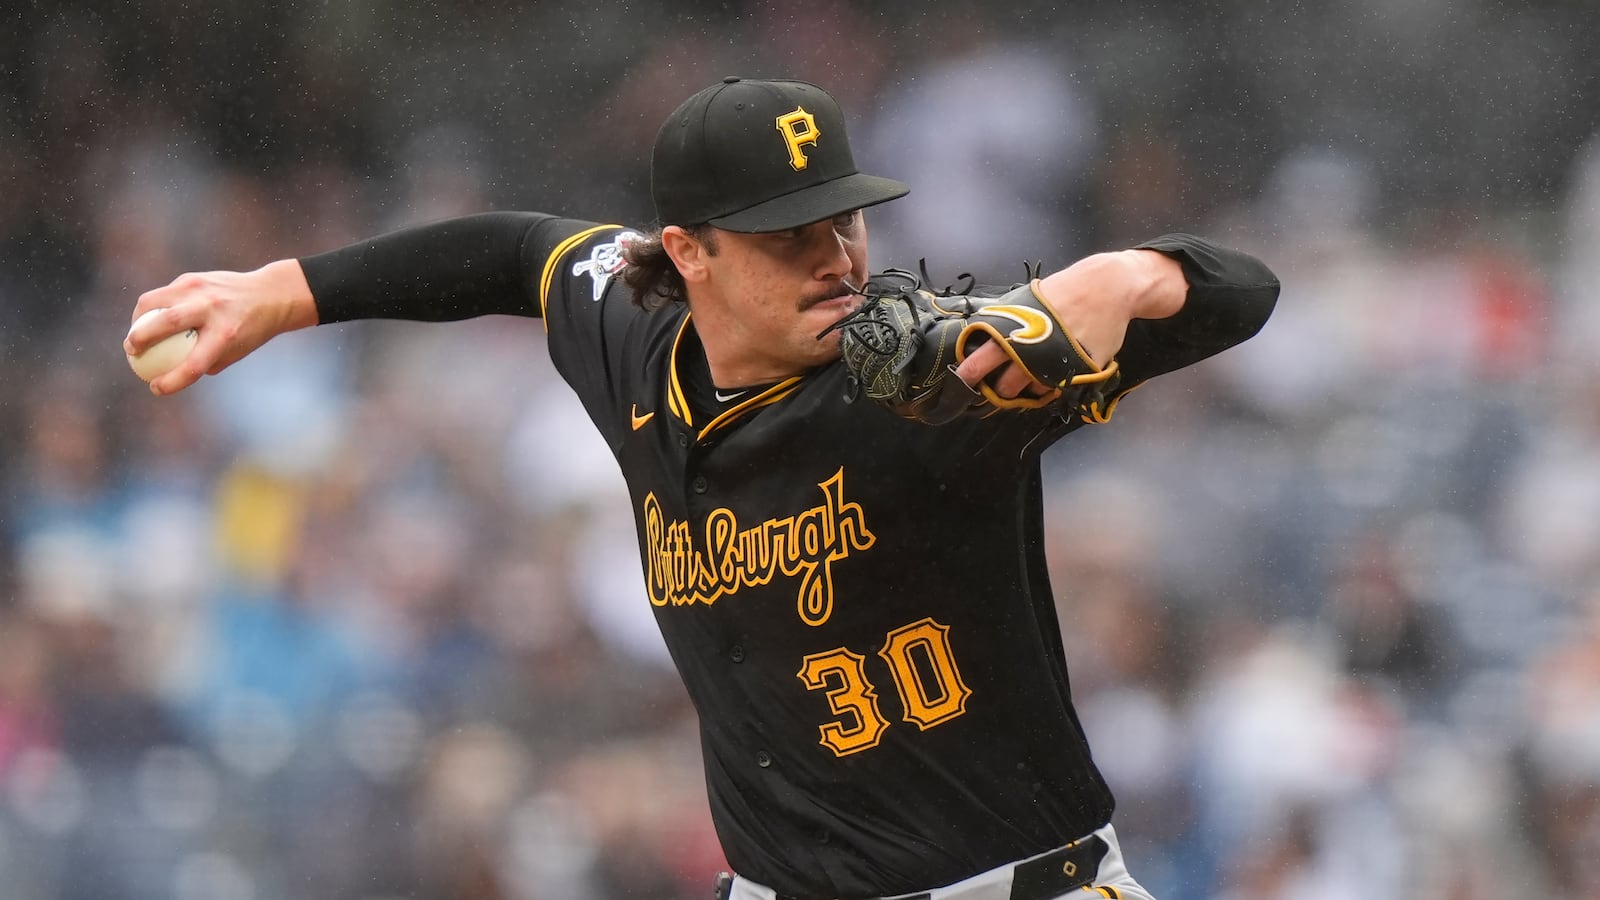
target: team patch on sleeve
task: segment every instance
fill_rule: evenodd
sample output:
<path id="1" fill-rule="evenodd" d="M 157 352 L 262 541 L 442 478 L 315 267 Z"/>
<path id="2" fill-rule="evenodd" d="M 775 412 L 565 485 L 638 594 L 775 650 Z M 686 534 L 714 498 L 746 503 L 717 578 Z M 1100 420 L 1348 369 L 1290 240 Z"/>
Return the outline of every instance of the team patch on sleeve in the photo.
<path id="1" fill-rule="evenodd" d="M 632 230 L 625 230 L 618 233 L 611 241 L 594 245 L 588 257 L 575 263 L 571 271 L 574 276 L 589 276 L 592 282 L 592 298 L 597 302 L 601 299 L 612 277 L 626 266 L 623 251 L 627 243 L 642 236 Z"/>
<path id="2" fill-rule="evenodd" d="M 548 255 L 544 264 L 539 287 L 539 298 L 540 316 L 545 320 L 548 331 L 548 303 L 550 294 L 560 271 L 560 262 L 570 252 L 598 233 L 622 228 L 617 225 L 596 225 L 568 236 L 555 246 Z M 610 274 L 604 276 L 609 280 Z"/>

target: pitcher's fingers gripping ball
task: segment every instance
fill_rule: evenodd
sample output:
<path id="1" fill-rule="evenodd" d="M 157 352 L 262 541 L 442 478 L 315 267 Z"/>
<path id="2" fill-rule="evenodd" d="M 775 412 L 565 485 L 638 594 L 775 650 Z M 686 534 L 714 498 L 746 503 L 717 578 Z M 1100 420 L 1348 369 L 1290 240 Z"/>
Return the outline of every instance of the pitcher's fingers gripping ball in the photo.
<path id="1" fill-rule="evenodd" d="M 190 328 L 169 336 L 148 347 L 137 355 L 128 354 L 127 358 L 131 368 L 144 382 L 149 382 L 172 370 L 184 361 L 199 339 L 197 329 Z M 141 315 L 130 328 L 130 334 L 162 309 L 152 309 Z"/>
<path id="2" fill-rule="evenodd" d="M 840 330 L 842 359 L 852 375 L 852 387 L 904 418 L 937 425 L 967 414 L 989 415 L 999 410 L 1057 407 L 1062 416 L 1076 414 L 1097 422 L 1106 397 L 1115 390 L 1120 374 L 1115 359 L 1099 366 L 1059 321 L 1037 292 L 1038 280 L 1031 271 L 1027 282 L 991 292 L 974 291 L 970 280 L 964 293 L 928 291 L 917 276 L 905 270 L 890 269 L 871 277 L 861 291 L 863 304 L 824 332 Z M 1005 397 L 993 384 L 1004 366 L 971 388 L 954 371 L 961 361 L 986 342 L 997 342 L 1010 362 L 1047 389 L 1042 393 Z"/>

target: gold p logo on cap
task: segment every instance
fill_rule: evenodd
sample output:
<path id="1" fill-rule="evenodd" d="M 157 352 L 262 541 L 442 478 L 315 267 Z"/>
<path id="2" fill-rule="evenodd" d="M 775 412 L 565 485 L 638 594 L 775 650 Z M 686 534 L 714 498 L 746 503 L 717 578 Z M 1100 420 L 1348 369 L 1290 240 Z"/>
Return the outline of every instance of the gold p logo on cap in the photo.
<path id="1" fill-rule="evenodd" d="M 805 169 L 808 161 L 801 148 L 806 145 L 815 145 L 820 134 L 812 114 L 797 105 L 795 110 L 776 117 L 776 128 L 782 135 L 788 150 L 790 166 L 797 171 Z"/>

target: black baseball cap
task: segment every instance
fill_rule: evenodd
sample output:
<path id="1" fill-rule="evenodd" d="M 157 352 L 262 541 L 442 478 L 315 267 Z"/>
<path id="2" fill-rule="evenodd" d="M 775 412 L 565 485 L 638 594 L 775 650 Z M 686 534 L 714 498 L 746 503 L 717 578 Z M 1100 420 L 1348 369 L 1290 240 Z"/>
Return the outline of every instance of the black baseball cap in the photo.
<path id="1" fill-rule="evenodd" d="M 654 146 L 651 171 L 652 195 L 660 225 L 694 225 L 706 223 L 731 231 L 753 233 L 778 231 L 804 225 L 904 196 L 910 188 L 900 182 L 859 172 L 852 156 L 839 106 L 827 92 L 813 84 L 795 80 L 759 80 L 730 77 L 689 97 L 662 125 Z"/>

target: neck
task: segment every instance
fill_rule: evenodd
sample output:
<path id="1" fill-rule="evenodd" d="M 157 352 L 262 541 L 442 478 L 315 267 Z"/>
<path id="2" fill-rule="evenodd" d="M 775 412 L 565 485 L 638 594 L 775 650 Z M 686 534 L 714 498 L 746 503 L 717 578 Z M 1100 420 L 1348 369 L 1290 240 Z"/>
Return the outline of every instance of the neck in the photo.
<path id="1" fill-rule="evenodd" d="M 713 342 L 706 341 L 702 332 L 702 342 L 714 387 L 727 389 L 774 382 L 804 373 L 802 371 L 778 365 L 769 360 L 744 359 L 734 354 L 718 353 Z"/>
<path id="2" fill-rule="evenodd" d="M 757 346 L 755 341 L 748 339 L 741 323 L 717 316 L 714 311 L 697 309 L 691 304 L 692 321 L 706 359 L 713 385 L 726 389 L 774 382 L 805 373 L 803 369 L 788 365 L 772 357 L 769 350 Z"/>

